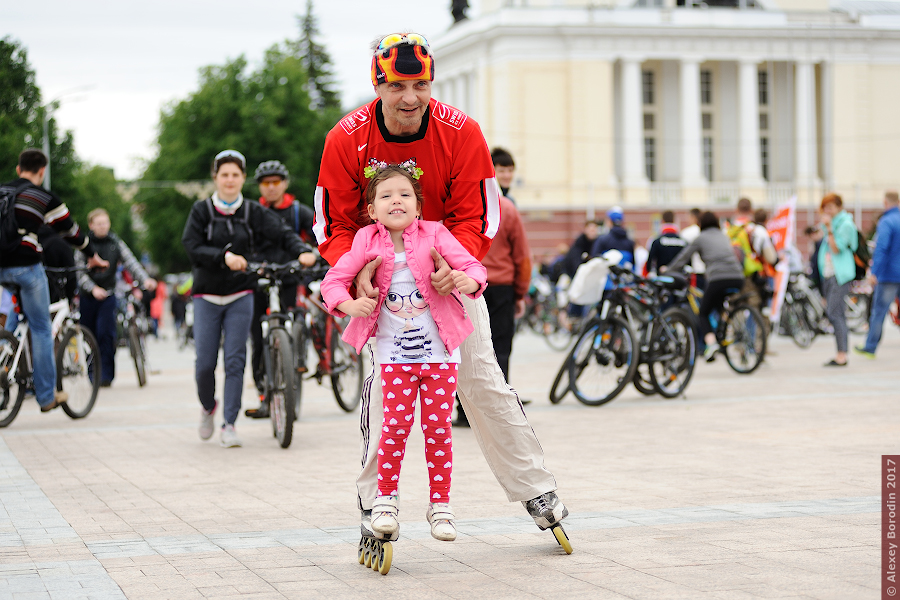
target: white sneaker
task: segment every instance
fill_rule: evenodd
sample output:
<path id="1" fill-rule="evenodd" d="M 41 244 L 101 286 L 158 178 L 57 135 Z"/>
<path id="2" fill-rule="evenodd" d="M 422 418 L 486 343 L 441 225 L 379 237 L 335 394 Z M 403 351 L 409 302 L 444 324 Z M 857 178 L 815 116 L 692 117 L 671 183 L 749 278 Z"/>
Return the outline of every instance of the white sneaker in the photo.
<path id="1" fill-rule="evenodd" d="M 452 509 L 448 503 L 430 503 L 426 515 L 426 520 L 430 523 L 431 529 L 431 534 L 435 539 L 443 541 L 452 541 L 456 539 L 457 533 L 455 526 L 455 516 Z"/>
<path id="2" fill-rule="evenodd" d="M 221 429 L 221 446 L 226 448 L 241 447 L 242 444 L 235 431 L 234 425 L 227 424 Z"/>
<path id="3" fill-rule="evenodd" d="M 211 411 L 207 412 L 201 405 L 201 419 L 199 429 L 199 435 L 202 440 L 207 440 L 212 437 L 214 429 L 214 415 L 218 404 L 217 400 L 216 403 Z"/>
<path id="4" fill-rule="evenodd" d="M 392 535 L 399 530 L 399 525 L 398 516 L 399 512 L 398 501 L 398 496 L 393 495 L 389 496 L 378 496 L 374 501 L 371 516 L 371 527 L 373 531 L 385 535 Z"/>

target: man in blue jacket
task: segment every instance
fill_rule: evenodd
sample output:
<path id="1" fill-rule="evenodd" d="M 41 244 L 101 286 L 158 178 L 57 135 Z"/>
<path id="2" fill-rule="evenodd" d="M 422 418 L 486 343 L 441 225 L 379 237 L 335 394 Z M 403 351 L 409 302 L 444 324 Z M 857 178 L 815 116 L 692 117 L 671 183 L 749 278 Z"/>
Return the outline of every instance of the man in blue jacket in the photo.
<path id="1" fill-rule="evenodd" d="M 881 339 L 885 317 L 890 305 L 900 292 L 900 198 L 897 191 L 889 191 L 885 193 L 884 203 L 885 211 L 878 223 L 876 233 L 876 244 L 870 276 L 876 283 L 872 297 L 872 309 L 867 338 L 864 346 L 855 347 L 856 352 L 870 358 L 874 358 L 877 347 Z"/>
<path id="2" fill-rule="evenodd" d="M 607 211 L 607 218 L 610 224 L 610 228 L 607 233 L 598 237 L 594 244 L 591 253 L 591 257 L 600 256 L 604 253 L 610 250 L 617 250 L 622 253 L 623 257 L 619 264 L 633 269 L 635 261 L 635 243 L 629 238 L 626 230 L 623 226 L 624 220 L 624 216 L 622 208 L 618 206 L 614 206 Z"/>

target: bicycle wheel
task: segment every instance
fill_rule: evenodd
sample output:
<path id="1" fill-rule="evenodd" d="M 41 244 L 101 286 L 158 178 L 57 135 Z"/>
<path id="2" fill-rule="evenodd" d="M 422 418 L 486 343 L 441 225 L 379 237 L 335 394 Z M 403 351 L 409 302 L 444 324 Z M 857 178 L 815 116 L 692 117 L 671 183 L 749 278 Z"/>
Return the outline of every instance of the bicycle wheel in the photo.
<path id="1" fill-rule="evenodd" d="M 294 348 L 295 407 L 294 411 L 295 419 L 299 419 L 302 394 L 302 389 L 303 375 L 308 371 L 307 364 L 308 342 L 309 338 L 305 323 L 299 317 L 293 324 L 292 334 L 293 350 Z"/>
<path id="2" fill-rule="evenodd" d="M 578 400 L 587 405 L 598 406 L 610 401 L 618 395 L 633 379 L 639 357 L 639 349 L 636 343 L 634 334 L 627 322 L 617 315 L 610 315 L 606 320 L 593 322 L 588 325 L 575 344 L 569 368 L 569 376 L 572 390 Z"/>
<path id="3" fill-rule="evenodd" d="M 804 349 L 810 347 L 815 336 L 815 332 L 808 322 L 802 308 L 794 303 L 784 305 L 784 309 L 783 321 L 786 326 L 787 332 L 791 337 L 797 346 Z"/>
<path id="4" fill-rule="evenodd" d="M 135 323 L 131 323 L 127 328 L 127 343 L 135 366 L 139 387 L 145 386 L 147 382 L 146 365 L 146 359 L 144 349 L 144 345 L 141 339 L 141 333 Z"/>
<path id="5" fill-rule="evenodd" d="M 0 330 L 0 428 L 8 426 L 16 417 L 21 407 L 25 394 L 27 386 L 24 382 L 19 381 L 16 373 L 10 373 L 15 354 L 18 349 L 18 341 L 12 333 L 4 330 Z M 19 361 L 24 360 L 24 355 Z"/>
<path id="6" fill-rule="evenodd" d="M 341 339 L 341 333 L 336 326 L 332 331 L 330 376 L 334 395 L 339 406 L 346 412 L 352 412 L 359 404 L 361 397 L 364 378 L 363 362 L 361 356 L 357 354 L 354 348 Z"/>
<path id="7" fill-rule="evenodd" d="M 650 373 L 650 366 L 646 363 L 640 363 L 636 369 L 632 382 L 633 386 L 642 394 L 648 396 L 656 394 L 657 391 L 653 384 Z"/>
<path id="8" fill-rule="evenodd" d="M 559 404 L 571 390 L 571 385 L 569 377 L 569 366 L 571 362 L 575 347 L 575 345 L 567 354 L 555 378 L 550 390 L 549 399 L 552 404 Z"/>
<path id="9" fill-rule="evenodd" d="M 869 294 L 857 293 L 850 293 L 845 298 L 845 312 L 846 324 L 850 332 L 859 334 L 867 332 L 868 328 L 868 322 L 870 298 Z"/>
<path id="10" fill-rule="evenodd" d="M 269 365 L 272 369 L 267 378 L 271 385 L 270 394 L 270 417 L 272 422 L 274 434 L 282 448 L 288 448 L 292 440 L 293 425 L 295 420 L 295 391 L 296 373 L 291 339 L 286 330 L 278 327 L 269 331 L 269 346 L 270 358 Z"/>
<path id="11" fill-rule="evenodd" d="M 648 360 L 650 378 L 654 387 L 663 397 L 673 398 L 683 393 L 690 381 L 695 366 L 697 350 L 696 337 L 691 316 L 684 309 L 673 307 L 664 311 L 661 316 L 662 322 L 656 322 L 650 343 L 650 356 Z"/>
<path id="12" fill-rule="evenodd" d="M 86 417 L 94 406 L 100 386 L 100 355 L 98 343 L 92 333 L 79 325 L 74 325 L 63 332 L 56 356 L 57 378 L 57 389 L 68 393 L 68 401 L 61 406 L 69 417 L 76 419 Z"/>
<path id="13" fill-rule="evenodd" d="M 739 305 L 731 310 L 726 321 L 724 331 L 724 338 L 720 344 L 730 367 L 739 374 L 748 374 L 756 370 L 764 358 L 766 347 L 766 331 L 761 313 L 754 307 L 747 305 Z"/>
<path id="14" fill-rule="evenodd" d="M 566 327 L 562 320 L 565 313 L 565 309 L 560 309 L 554 306 L 544 313 L 543 330 L 544 337 L 548 345 L 553 349 L 559 351 L 565 350 L 571 341 L 573 335 L 572 331 Z"/>

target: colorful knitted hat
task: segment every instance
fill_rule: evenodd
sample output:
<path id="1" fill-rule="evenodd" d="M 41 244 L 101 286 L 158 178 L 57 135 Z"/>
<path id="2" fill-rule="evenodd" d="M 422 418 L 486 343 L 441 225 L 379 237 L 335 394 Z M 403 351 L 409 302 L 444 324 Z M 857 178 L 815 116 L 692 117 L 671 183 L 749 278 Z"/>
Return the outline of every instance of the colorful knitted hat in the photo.
<path id="1" fill-rule="evenodd" d="M 434 80 L 434 61 L 430 47 L 423 36 L 411 33 L 389 35 L 382 40 L 372 59 L 371 74 L 372 84 L 376 86 L 381 83 L 408 80 Z"/>

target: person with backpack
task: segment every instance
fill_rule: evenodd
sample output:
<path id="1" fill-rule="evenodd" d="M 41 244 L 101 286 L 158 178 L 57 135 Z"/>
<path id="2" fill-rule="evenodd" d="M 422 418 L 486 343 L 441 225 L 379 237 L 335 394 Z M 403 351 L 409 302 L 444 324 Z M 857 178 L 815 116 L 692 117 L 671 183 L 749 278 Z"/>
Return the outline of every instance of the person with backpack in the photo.
<path id="1" fill-rule="evenodd" d="M 272 211 L 307 244 L 314 244 L 315 237 L 312 229 L 315 212 L 286 191 L 290 183 L 289 172 L 285 165 L 277 160 L 269 160 L 259 164 L 255 172 L 254 177 L 259 186 L 261 196 L 258 202 Z M 252 418 L 269 418 L 269 407 L 264 392 L 264 371 L 262 362 L 262 334 L 261 319 L 268 307 L 268 296 L 264 291 L 256 290 L 254 296 L 254 312 L 251 324 L 252 351 L 251 356 L 251 369 L 258 392 L 260 404 L 259 408 L 246 409 L 245 416 Z M 285 275 L 282 281 L 280 300 L 283 311 L 288 311 L 296 306 L 297 287 L 300 282 L 300 275 Z M 294 259 L 290 253 L 277 245 L 264 241 L 262 247 L 258 249 L 259 256 L 269 262 L 284 263 Z"/>
<path id="2" fill-rule="evenodd" d="M 246 178 L 246 158 L 236 150 L 225 150 L 214 157 L 212 172 L 216 191 L 211 197 L 194 203 L 184 229 L 182 243 L 192 264 L 194 320 L 194 335 L 196 355 L 195 375 L 199 400 L 202 406 L 199 433 L 202 440 L 208 440 L 214 433 L 214 415 L 219 403 L 215 398 L 215 373 L 220 343 L 224 332 L 224 355 L 225 381 L 223 395 L 224 405 L 221 443 L 222 447 L 238 447 L 242 444 L 235 431 L 234 425 L 240 410 L 246 355 L 246 341 L 250 333 L 256 276 L 247 272 L 248 259 L 256 258 L 255 249 L 267 242 L 281 248 L 307 266 L 315 263 L 315 254 L 274 213 L 256 202 L 245 201 L 241 191 Z"/>
<path id="3" fill-rule="evenodd" d="M 745 280 L 744 291 L 752 294 L 751 303 L 760 308 L 767 304 L 767 279 L 774 275 L 774 267 L 778 260 L 777 252 L 765 227 L 765 221 L 768 215 L 764 210 L 754 212 L 750 198 L 743 197 L 738 200 L 736 213 L 727 227 L 727 234 L 743 267 Z"/>
<path id="4" fill-rule="evenodd" d="M 142 290 L 152 290 L 156 288 L 157 283 L 146 271 L 124 241 L 111 231 L 111 222 L 108 212 L 102 208 L 96 208 L 88 214 L 89 237 L 98 254 L 109 263 L 109 267 L 103 270 L 79 274 L 81 324 L 91 331 L 97 339 L 100 352 L 101 372 L 100 387 L 110 387 L 115 376 L 115 357 L 117 349 L 117 300 L 115 291 L 117 283 L 117 269 L 120 262 L 131 275 L 135 282 L 140 282 Z"/>
<path id="5" fill-rule="evenodd" d="M 855 347 L 856 352 L 868 358 L 873 358 L 882 336 L 884 321 L 892 302 L 900 296 L 900 196 L 897 191 L 887 191 L 884 197 L 884 212 L 878 222 L 876 232 L 876 242 L 871 271 L 871 280 L 876 284 L 872 296 L 872 308 L 865 345 Z"/>
<path id="6" fill-rule="evenodd" d="M 843 209 L 842 197 L 834 193 L 829 193 L 821 200 L 822 228 L 824 237 L 816 258 L 821 276 L 823 293 L 827 301 L 826 315 L 833 326 L 837 345 L 837 355 L 824 365 L 827 367 L 842 367 L 847 365 L 848 335 L 844 303 L 852 282 L 856 276 L 856 267 L 854 255 L 859 245 L 859 235 L 851 215 Z"/>
<path id="7" fill-rule="evenodd" d="M 44 153 L 36 149 L 27 149 L 20 154 L 16 171 L 19 178 L 0 187 L 0 285 L 11 284 L 18 287 L 21 307 L 29 324 L 32 344 L 34 391 L 42 412 L 48 412 L 67 401 L 67 392 L 56 391 L 57 376 L 49 307 L 50 303 L 49 286 L 42 262 L 42 252 L 37 233 L 42 224 L 47 223 L 71 245 L 80 249 L 87 258 L 87 266 L 91 268 L 105 268 L 109 264 L 97 255 L 92 244 L 72 218 L 67 208 L 56 195 L 42 187 L 48 160 Z M 6 327 L 11 330 L 16 328 L 16 319 L 9 317 Z"/>

